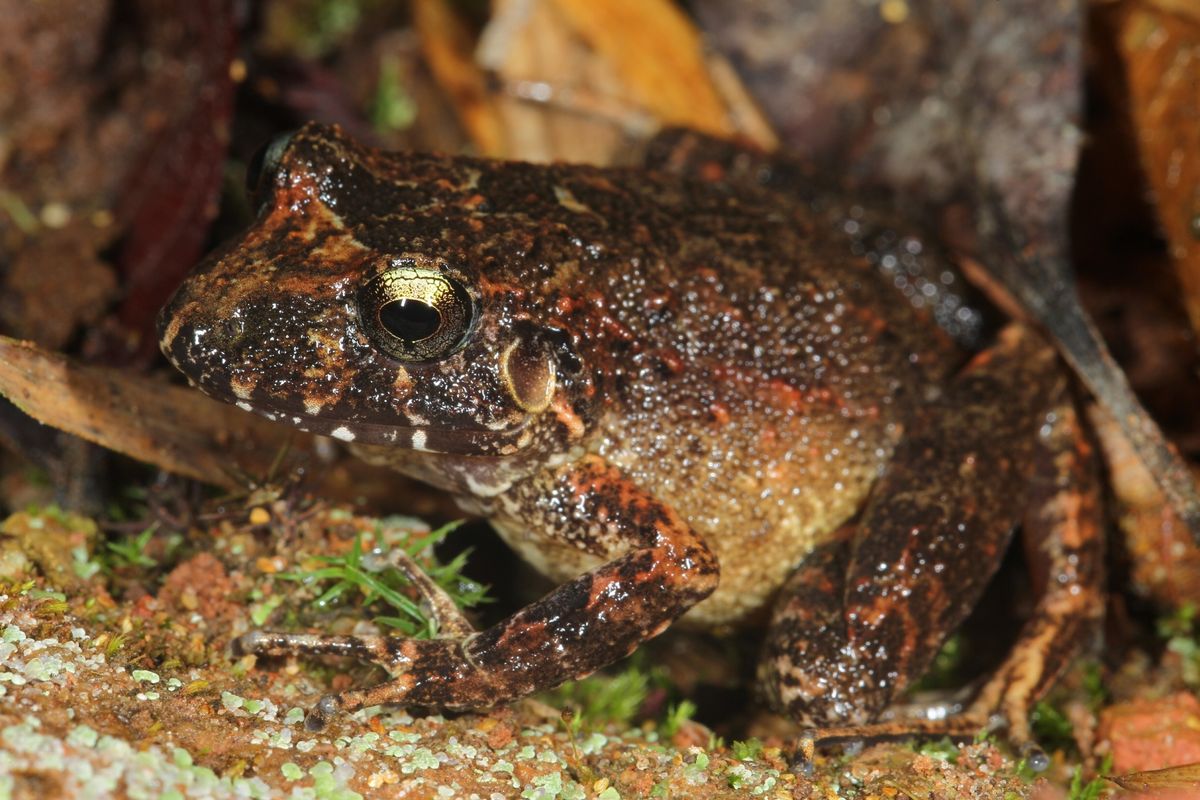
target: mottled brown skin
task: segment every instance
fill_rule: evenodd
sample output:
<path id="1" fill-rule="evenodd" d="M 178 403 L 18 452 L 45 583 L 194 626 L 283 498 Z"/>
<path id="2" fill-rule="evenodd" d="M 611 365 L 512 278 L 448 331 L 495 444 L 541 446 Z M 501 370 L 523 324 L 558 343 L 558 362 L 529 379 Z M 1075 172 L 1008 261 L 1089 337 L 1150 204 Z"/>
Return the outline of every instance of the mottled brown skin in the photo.
<path id="1" fill-rule="evenodd" d="M 725 626 L 763 618 L 787 582 L 767 648 L 766 687 L 770 699 L 810 725 L 863 724 L 924 668 L 982 591 L 1025 504 L 1039 430 L 1064 391 L 1047 349 L 1028 332 L 1015 327 L 956 378 L 958 351 L 933 318 L 973 334 L 977 320 L 958 298 L 960 283 L 931 245 L 828 195 L 783 193 L 764 180 L 737 179 L 728 163 L 664 161 L 658 170 L 547 166 L 368 150 L 333 129 L 309 125 L 293 136 L 265 177 L 260 217 L 242 238 L 200 266 L 164 311 L 160 326 L 164 353 L 204 391 L 272 418 L 351 442 L 360 454 L 453 492 L 467 510 L 487 516 L 516 551 L 562 585 L 538 602 L 478 634 L 426 585 L 448 623 L 439 641 L 252 633 L 241 645 L 257 653 L 339 652 L 379 661 L 394 675 L 389 683 L 322 699 L 310 722 L 369 703 L 402 702 L 449 708 L 488 707 L 590 672 L 626 654 L 682 616 L 694 625 Z M 396 270 L 444 277 L 470 299 L 470 324 L 458 346 L 416 362 L 383 347 L 364 285 Z M 1077 594 L 1093 595 L 1099 568 L 1078 575 Z M 1056 657 L 1037 669 L 1039 688 L 1062 667 Z M 990 704 L 1007 708 L 1015 702 L 1002 686 Z M 861 511 L 854 533 L 834 534 Z"/>

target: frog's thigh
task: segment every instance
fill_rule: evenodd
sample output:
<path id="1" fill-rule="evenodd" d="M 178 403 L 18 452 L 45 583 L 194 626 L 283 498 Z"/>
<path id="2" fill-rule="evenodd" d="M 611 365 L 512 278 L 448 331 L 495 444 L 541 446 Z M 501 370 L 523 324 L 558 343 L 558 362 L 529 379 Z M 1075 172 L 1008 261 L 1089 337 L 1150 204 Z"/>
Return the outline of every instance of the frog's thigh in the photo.
<path id="1" fill-rule="evenodd" d="M 974 359 L 938 402 L 924 406 L 911 424 L 889 467 L 876 486 L 852 537 L 841 546 L 835 541 L 818 552 L 818 563 L 806 562 L 783 590 L 768 639 L 761 675 L 769 699 L 801 721 L 822 726 L 868 723 L 912 680 L 927 668 L 943 640 L 972 609 L 999 563 L 1021 510 L 1041 418 L 1057 374 L 1053 353 L 1031 333 L 1015 324 L 1004 331 L 994 347 Z"/>
<path id="2" fill-rule="evenodd" d="M 380 662 L 394 678 L 376 687 L 326 696 L 310 716 L 310 727 L 318 727 L 333 713 L 381 703 L 400 703 L 447 708 L 485 708 L 583 676 L 631 652 L 715 589 L 719 578 L 717 560 L 704 543 L 674 511 L 643 492 L 600 458 L 589 457 L 542 478 L 537 491 L 553 519 L 544 522 L 563 526 L 582 536 L 603 534 L 608 548 L 625 554 L 561 586 L 543 598 L 484 631 L 461 638 L 416 640 L 399 637 L 335 637 L 252 634 L 245 646 L 257 653 L 336 652 Z"/>

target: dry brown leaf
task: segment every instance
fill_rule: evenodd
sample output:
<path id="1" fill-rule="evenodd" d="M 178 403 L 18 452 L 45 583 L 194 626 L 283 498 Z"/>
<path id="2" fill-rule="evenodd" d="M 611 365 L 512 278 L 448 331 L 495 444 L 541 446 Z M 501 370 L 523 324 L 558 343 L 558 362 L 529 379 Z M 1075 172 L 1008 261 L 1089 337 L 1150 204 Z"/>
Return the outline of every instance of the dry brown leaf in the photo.
<path id="1" fill-rule="evenodd" d="M 504 156 L 534 161 L 565 160 L 606 164 L 625 141 L 625 134 L 614 121 L 627 107 L 614 100 L 624 95 L 620 79 L 610 63 L 598 56 L 570 27 L 567 20 L 551 2 L 528 3 L 517 0 L 498 0 L 493 3 L 493 15 L 481 41 L 478 58 L 484 67 L 496 74 L 508 91 L 496 92 L 496 102 L 503 119 L 509 146 Z M 553 95 L 554 103 L 531 102 L 526 98 L 548 88 Z"/>
<path id="2" fill-rule="evenodd" d="M 1154 478 L 1139 459 L 1113 418 L 1094 403 L 1088 409 L 1088 415 L 1108 469 L 1124 550 L 1129 560 L 1130 587 L 1136 594 L 1150 599 L 1161 608 L 1175 608 L 1185 603 L 1200 604 L 1200 548 L 1192 541 L 1187 528 L 1165 498 Z M 1200 481 L 1200 473 L 1193 469 L 1193 475 Z"/>
<path id="3" fill-rule="evenodd" d="M 1174 794 L 1169 796 L 1180 797 L 1195 797 L 1194 792 L 1200 789 L 1200 762 L 1155 770 L 1136 772 L 1108 778 L 1109 780 L 1127 790 L 1143 792 L 1154 792 L 1156 797 L 1168 797 L 1161 792 L 1187 792 L 1187 794 Z"/>
<path id="4" fill-rule="evenodd" d="M 683 126 L 720 136 L 734 133 L 725 105 L 709 72 L 698 31 L 670 0 L 644 0 L 638 3 L 598 3 L 593 0 L 552 0 L 553 5 L 565 16 L 574 31 L 587 42 L 599 56 L 613 65 L 634 103 L 651 112 L 665 124 Z"/>
<path id="5" fill-rule="evenodd" d="M 235 462 L 244 473 L 266 474 L 271 457 L 290 437 L 289 431 L 209 399 L 197 391 L 116 370 L 77 364 L 64 356 L 39 349 L 31 343 L 0 337 L 0 393 L 35 420 L 175 473 L 232 489 L 244 486 L 231 467 Z"/>
<path id="6" fill-rule="evenodd" d="M 467 29 L 445 0 L 420 0 L 414 6 L 414 17 L 432 73 L 450 97 L 478 150 L 488 155 L 537 161 L 564 160 L 611 164 L 634 139 L 647 137 L 663 125 L 684 126 L 727 137 L 738 134 L 768 148 L 775 146 L 775 135 L 735 73 L 723 62 L 708 58 L 695 25 L 669 0 L 648 0 L 642 3 L 604 4 L 566 0 L 493 0 L 490 20 L 475 47 Z"/>
<path id="7" fill-rule="evenodd" d="M 1188 18 L 1195 22 L 1200 24 L 1200 5 L 1193 0 L 1142 0 L 1142 5 L 1155 8 L 1163 12 L 1177 15 Z"/>
<path id="8" fill-rule="evenodd" d="M 1154 3 L 1127 3 L 1122 7 L 1117 42 L 1125 67 L 1131 109 L 1142 163 L 1169 246 L 1193 328 L 1200 333 L 1200 5 L 1191 0 L 1176 4 L 1160 0 Z"/>
<path id="9" fill-rule="evenodd" d="M 492 156 L 505 155 L 508 138 L 483 74 L 474 60 L 474 38 L 447 0 L 415 0 L 412 6 L 414 23 L 419 33 L 424 56 L 436 80 L 450 98 L 467 133 L 482 154 Z"/>

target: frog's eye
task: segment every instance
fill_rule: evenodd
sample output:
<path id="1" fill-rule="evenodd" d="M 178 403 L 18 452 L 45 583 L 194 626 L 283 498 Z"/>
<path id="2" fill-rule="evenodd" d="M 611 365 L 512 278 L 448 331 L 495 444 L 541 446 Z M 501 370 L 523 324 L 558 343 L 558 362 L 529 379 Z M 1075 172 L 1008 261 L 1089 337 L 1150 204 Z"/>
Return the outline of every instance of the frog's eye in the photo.
<path id="1" fill-rule="evenodd" d="M 473 323 L 474 307 L 470 296 L 463 285 L 456 280 L 437 271 L 415 267 L 399 267 L 380 274 L 363 286 L 359 294 L 359 308 L 362 325 L 375 346 L 396 359 L 407 362 L 424 362 L 438 360 L 455 352 L 464 341 Z"/>
<path id="2" fill-rule="evenodd" d="M 294 131 L 278 135 L 260 147 L 251 158 L 247 165 L 246 176 L 246 188 L 256 207 L 261 207 L 264 202 L 273 177 L 278 169 L 280 161 L 294 135 Z"/>

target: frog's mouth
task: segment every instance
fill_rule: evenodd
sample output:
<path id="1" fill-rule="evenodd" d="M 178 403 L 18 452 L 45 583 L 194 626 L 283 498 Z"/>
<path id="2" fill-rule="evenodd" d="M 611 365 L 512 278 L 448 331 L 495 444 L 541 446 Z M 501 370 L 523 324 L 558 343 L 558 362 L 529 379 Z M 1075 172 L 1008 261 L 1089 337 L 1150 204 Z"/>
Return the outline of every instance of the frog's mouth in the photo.
<path id="1" fill-rule="evenodd" d="M 443 429 L 303 415 L 261 407 L 248 401 L 215 396 L 219 400 L 230 402 L 242 409 L 308 433 L 330 437 L 349 444 L 380 446 L 426 453 L 502 457 L 515 455 L 533 444 L 534 436 L 529 416 L 523 416 L 502 428 L 465 428 Z M 205 393 L 214 396 L 206 387 L 200 386 Z"/>

